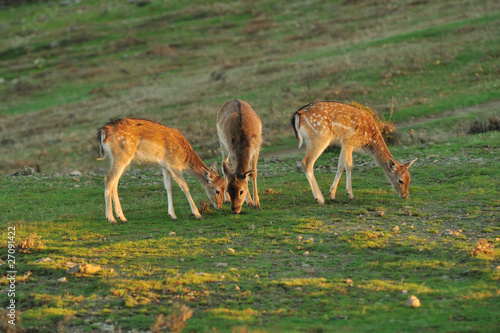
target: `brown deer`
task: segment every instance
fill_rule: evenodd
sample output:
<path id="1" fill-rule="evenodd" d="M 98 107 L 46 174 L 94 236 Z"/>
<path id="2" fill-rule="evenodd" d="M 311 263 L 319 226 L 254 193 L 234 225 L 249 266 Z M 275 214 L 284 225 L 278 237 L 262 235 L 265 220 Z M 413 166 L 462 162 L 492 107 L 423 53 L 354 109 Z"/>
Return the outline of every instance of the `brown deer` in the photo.
<path id="1" fill-rule="evenodd" d="M 127 222 L 121 207 L 117 189 L 119 180 L 126 167 L 133 161 L 160 165 L 162 169 L 168 202 L 168 214 L 173 220 L 177 220 L 174 210 L 172 199 L 172 180 L 173 178 L 186 195 L 192 212 L 198 220 L 202 218 L 190 194 L 188 186 L 182 174 L 184 171 L 193 176 L 201 183 L 215 208 L 220 209 L 223 203 L 224 181 L 214 167 L 208 168 L 194 151 L 188 141 L 178 130 L 166 127 L 155 122 L 141 119 L 127 118 L 123 119 L 113 119 L 98 130 L 97 136 L 102 160 L 109 156 L 111 160 L 111 167 L 104 181 L 105 185 L 105 192 L 106 218 L 112 224 L 116 223 L 112 210 L 112 201 L 118 219 L 123 222 Z"/>
<path id="2" fill-rule="evenodd" d="M 354 199 L 351 182 L 351 173 L 353 161 L 352 154 L 354 150 L 372 155 L 377 163 L 381 166 L 394 189 L 400 197 L 404 199 L 408 197 L 408 188 L 411 178 L 408 169 L 416 159 L 403 164 L 397 162 L 392 156 L 372 115 L 366 111 L 342 103 L 330 102 L 314 102 L 302 107 L 291 116 L 291 123 L 300 146 L 306 141 L 307 152 L 302 162 L 303 167 L 312 190 L 313 195 L 318 203 L 323 204 L 324 200 L 313 173 L 313 167 L 316 160 L 331 143 L 341 146 L 341 151 L 336 175 L 329 192 L 330 197 L 333 201 L 342 172 L 346 169 L 346 188 L 349 199 Z"/>
<path id="3" fill-rule="evenodd" d="M 261 209 L 257 186 L 257 165 L 261 143 L 261 139 L 262 125 L 259 117 L 248 103 L 244 101 L 235 99 L 225 102 L 219 109 L 217 115 L 217 129 L 220 141 L 223 164 L 223 172 L 225 176 L 225 182 L 227 191 L 224 195 L 226 201 L 231 201 L 231 213 L 238 214 L 241 210 L 242 203 L 246 200 L 247 204 L 258 209 Z M 252 178 L 253 186 L 253 201 L 249 192 L 248 183 Z M 228 163 L 229 157 L 232 161 L 234 173 Z"/>

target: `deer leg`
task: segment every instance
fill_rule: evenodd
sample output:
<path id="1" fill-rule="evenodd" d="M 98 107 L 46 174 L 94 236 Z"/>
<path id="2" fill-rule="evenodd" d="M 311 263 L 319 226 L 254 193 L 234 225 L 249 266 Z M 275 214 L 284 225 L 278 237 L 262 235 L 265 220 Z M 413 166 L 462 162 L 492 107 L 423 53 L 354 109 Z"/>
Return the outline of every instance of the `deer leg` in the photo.
<path id="1" fill-rule="evenodd" d="M 257 184 L 257 165 L 259 153 L 258 151 L 253 157 L 252 162 L 252 169 L 255 170 L 252 181 L 253 183 L 253 193 L 254 203 L 253 207 L 257 209 L 261 209 L 260 201 L 258 193 Z"/>
<path id="2" fill-rule="evenodd" d="M 105 179 L 105 197 L 106 213 L 106 217 L 111 224 L 117 223 L 113 216 L 112 207 L 113 202 L 116 215 L 119 220 L 123 222 L 128 222 L 124 215 L 121 206 L 118 194 L 118 184 L 119 180 L 123 173 L 126 167 L 130 162 L 119 165 L 114 164 L 111 168 L 108 174 Z"/>
<path id="3" fill-rule="evenodd" d="M 228 163 L 229 161 L 229 150 L 221 142 L 220 147 L 221 145 L 222 163 L 224 162 Z M 223 196 L 224 196 L 224 202 L 228 203 L 232 202 L 231 201 L 229 194 L 228 195 L 227 190 L 228 180 L 224 173 L 224 171 L 222 171 L 222 173 L 224 180 L 225 188 Z"/>
<path id="4" fill-rule="evenodd" d="M 197 220 L 202 219 L 202 217 L 197 208 L 194 201 L 191 196 L 190 193 L 187 183 L 184 178 L 181 172 L 176 170 L 171 170 L 171 173 L 174 179 L 179 186 L 183 191 L 185 194 L 187 198 L 193 214 L 194 214 Z"/>
<path id="5" fill-rule="evenodd" d="M 176 221 L 177 219 L 174 209 L 173 205 L 172 194 L 172 175 L 167 169 L 163 169 L 164 182 L 165 188 L 167 192 L 168 209 L 168 213 L 172 220 Z"/>
<path id="6" fill-rule="evenodd" d="M 112 224 L 116 224 L 116 220 L 114 218 L 112 208 L 112 193 L 111 184 L 112 180 L 110 177 L 112 176 L 111 171 L 110 171 L 107 176 L 106 176 L 104 181 L 105 187 L 104 195 L 105 199 L 105 215 L 107 220 Z"/>
<path id="7" fill-rule="evenodd" d="M 314 197 L 316 201 L 320 204 L 324 204 L 324 198 L 320 190 L 314 175 L 314 169 L 313 171 L 314 164 L 317 159 L 328 145 L 328 142 L 317 142 L 317 141 L 310 144 L 307 151 L 306 155 L 302 162 L 303 167 L 305 171 L 306 176 L 308 180 Z"/>
<path id="8" fill-rule="evenodd" d="M 335 193 L 337 193 L 337 187 L 339 184 L 340 179 L 342 176 L 343 171 L 344 173 L 345 166 L 344 161 L 341 159 L 339 159 L 339 164 L 337 168 L 337 172 L 335 175 L 335 179 L 334 179 L 331 187 L 330 188 L 330 192 L 327 193 L 330 195 L 330 199 L 335 200 Z"/>
<path id="9" fill-rule="evenodd" d="M 335 196 L 338 184 L 343 172 L 345 169 L 345 164 L 342 158 L 342 152 L 339 158 L 338 166 L 335 178 L 330 189 L 329 194 L 331 200 L 335 200 Z"/>
<path id="10" fill-rule="evenodd" d="M 352 151 L 352 149 L 342 149 L 342 153 L 343 153 L 342 159 L 344 160 L 346 171 L 346 191 L 349 198 L 349 199 L 354 200 L 354 197 L 352 189 L 352 181 L 351 174 L 353 162 Z"/>

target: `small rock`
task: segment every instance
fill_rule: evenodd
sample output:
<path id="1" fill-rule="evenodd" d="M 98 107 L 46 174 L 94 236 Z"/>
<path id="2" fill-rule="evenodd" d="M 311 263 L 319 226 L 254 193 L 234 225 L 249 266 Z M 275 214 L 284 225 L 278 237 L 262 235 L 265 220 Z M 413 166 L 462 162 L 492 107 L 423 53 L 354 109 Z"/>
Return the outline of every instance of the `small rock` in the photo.
<path id="1" fill-rule="evenodd" d="M 415 308 L 417 308 L 421 306 L 420 300 L 416 297 L 416 296 L 412 295 L 405 301 L 405 306 Z"/>
<path id="2" fill-rule="evenodd" d="M 57 282 L 62 283 L 66 283 L 67 282 L 67 278 L 65 277 L 61 277 L 63 278 L 57 279 Z"/>
<path id="3" fill-rule="evenodd" d="M 29 176 L 35 174 L 35 169 L 27 166 L 24 166 L 24 168 L 22 170 L 18 171 L 11 175 L 16 176 L 20 175 L 25 176 Z"/>
<path id="4" fill-rule="evenodd" d="M 302 172 L 304 171 L 303 166 L 301 161 L 297 161 L 296 164 L 296 172 Z"/>
<path id="5" fill-rule="evenodd" d="M 346 315 L 338 315 L 334 317 L 336 320 L 347 320 L 348 318 L 348 316 Z"/>
<path id="6" fill-rule="evenodd" d="M 176 232 L 172 231 L 171 232 L 170 231 L 168 235 L 174 237 L 172 236 L 176 236 Z"/>
<path id="7" fill-rule="evenodd" d="M 301 292 L 303 289 L 300 287 L 296 287 L 295 290 Z"/>
<path id="8" fill-rule="evenodd" d="M 354 285 L 354 283 L 352 279 L 347 279 L 346 282 L 347 285 L 352 286 Z"/>
<path id="9" fill-rule="evenodd" d="M 48 258 L 44 258 L 36 260 L 34 263 L 41 263 L 50 262 L 54 261 L 52 259 L 47 257 Z"/>
<path id="10" fill-rule="evenodd" d="M 397 232 L 398 231 L 401 229 L 397 226 L 396 225 L 393 229 L 393 231 Z"/>
<path id="11" fill-rule="evenodd" d="M 260 277 L 257 273 L 254 277 L 256 279 L 260 279 Z"/>
<path id="12" fill-rule="evenodd" d="M 226 267 L 229 265 L 226 263 L 215 263 L 214 266 L 217 268 Z"/>
<path id="13" fill-rule="evenodd" d="M 228 252 L 234 254 L 235 252 L 236 251 L 232 248 L 228 248 Z"/>
<path id="14" fill-rule="evenodd" d="M 67 272 L 70 274 L 75 274 L 79 272 L 80 268 L 80 264 L 76 264 L 78 265 L 75 265 L 69 268 Z"/>
<path id="15" fill-rule="evenodd" d="M 95 265 L 83 263 L 84 264 L 78 264 L 68 269 L 68 273 L 71 274 L 81 273 L 86 274 L 95 274 L 101 271 L 101 267 L 99 265 Z"/>
<path id="16" fill-rule="evenodd" d="M 241 289 L 237 284 L 235 287 L 235 290 L 239 291 Z"/>
<path id="17" fill-rule="evenodd" d="M 255 226 L 256 225 L 252 224 L 249 226 L 249 230 L 253 231 L 254 229 L 255 231 Z"/>
<path id="18" fill-rule="evenodd" d="M 298 236 L 297 235 L 296 240 L 300 242 L 301 240 L 302 242 L 303 237 L 302 236 Z"/>
<path id="19" fill-rule="evenodd" d="M 72 177 L 78 177 L 82 176 L 82 173 L 80 171 L 76 170 L 73 171 L 69 173 L 71 174 L 68 174 Z"/>
<path id="20" fill-rule="evenodd" d="M 306 253 L 305 251 L 303 255 L 305 256 L 309 256 L 310 255 L 309 251 L 306 251 Z"/>
<path id="21" fill-rule="evenodd" d="M 184 262 L 186 260 L 184 258 L 180 258 L 179 260 L 180 262 Z"/>

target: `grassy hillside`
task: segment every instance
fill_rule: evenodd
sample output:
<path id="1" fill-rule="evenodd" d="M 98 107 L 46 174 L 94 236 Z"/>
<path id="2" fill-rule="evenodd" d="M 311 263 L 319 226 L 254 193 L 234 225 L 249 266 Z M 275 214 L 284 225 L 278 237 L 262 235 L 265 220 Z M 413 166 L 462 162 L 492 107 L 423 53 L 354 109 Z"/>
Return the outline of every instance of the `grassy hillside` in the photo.
<path id="1" fill-rule="evenodd" d="M 121 1 L 86 1 L 70 6 L 57 6 L 50 2 L 15 7 L 0 10 L 0 49 L 1 141 L 1 173 L 8 174 L 28 165 L 47 173 L 62 172 L 77 168 L 83 171 L 96 170 L 94 131 L 111 117 L 137 116 L 152 119 L 181 130 L 200 153 L 208 157 L 217 154 L 218 145 L 214 127 L 216 110 L 228 98 L 241 98 L 252 104 L 263 119 L 266 146 L 291 136 L 287 117 L 299 107 L 314 100 L 358 101 L 387 116 L 393 108 L 392 120 L 398 122 L 430 116 L 448 110 L 479 104 L 500 98 L 499 34 L 500 5 L 494 1 L 414 1 L 382 2 L 368 1 L 308 1 L 196 2 L 152 1 L 143 6 Z M 431 130 L 422 136 L 433 135 Z"/>
<path id="2" fill-rule="evenodd" d="M 356 0 L 326 1 L 84 1 L 44 1 L 0 9 L 0 263 L 2 291 L 9 291 L 8 270 L 16 269 L 15 297 L 0 292 L 0 306 L 4 309 L 15 299 L 18 332 L 188 332 L 376 332 L 498 332 L 500 261 L 500 133 L 489 119 L 500 116 L 500 7 L 499 1 Z M 109 163 L 96 161 L 95 131 L 111 118 L 130 116 L 151 119 L 181 130 L 208 164 L 221 163 L 215 124 L 216 108 L 231 97 L 249 101 L 263 121 L 264 143 L 258 167 L 262 211 L 244 207 L 241 215 L 232 215 L 226 203 L 222 210 L 202 209 L 203 220 L 195 220 L 183 192 L 174 184 L 174 205 L 179 221 L 168 219 L 167 198 L 159 169 L 135 165 L 122 177 L 118 191 L 129 223 L 111 226 L 104 217 L 103 179 Z M 411 170 L 410 198 L 402 201 L 389 185 L 382 171 L 368 155 L 354 155 L 353 187 L 356 200 L 350 201 L 343 192 L 346 177 L 342 177 L 336 200 L 316 205 L 303 172 L 297 170 L 296 163 L 303 157 L 289 124 L 289 116 L 301 106 L 315 100 L 357 101 L 396 123 L 401 142 L 389 148 L 397 160 L 417 159 Z M 330 188 L 339 153 L 330 149 L 317 160 L 315 174 L 323 194 Z M 194 200 L 200 209 L 208 200 L 201 186 L 192 178 L 187 178 Z M 13 332 L 6 311 L 0 309 L 0 330 Z M 98 265 L 101 270 L 69 272 L 79 264 Z M 418 309 L 404 306 L 409 296 L 416 295 L 422 304 Z M 16 172 L 26 165 L 39 171 L 27 177 Z"/>

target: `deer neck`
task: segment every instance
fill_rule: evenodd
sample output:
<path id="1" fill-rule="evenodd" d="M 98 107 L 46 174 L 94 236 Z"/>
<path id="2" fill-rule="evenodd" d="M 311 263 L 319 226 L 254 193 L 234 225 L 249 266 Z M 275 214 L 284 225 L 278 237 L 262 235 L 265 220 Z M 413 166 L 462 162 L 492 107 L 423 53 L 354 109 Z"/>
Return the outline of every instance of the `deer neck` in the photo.
<path id="1" fill-rule="evenodd" d="M 395 161 L 384 140 L 381 134 L 377 132 L 377 134 L 372 142 L 368 147 L 369 150 L 379 166 L 383 169 L 386 174 L 392 173 L 388 165 L 388 160 L 391 159 Z"/>
<path id="2" fill-rule="evenodd" d="M 188 161 L 188 165 L 186 171 L 188 173 L 194 177 L 202 184 L 206 184 L 207 180 L 204 175 L 202 169 L 204 168 L 208 170 L 209 169 L 206 165 L 196 153 L 195 153 L 193 149 L 192 152 L 189 156 Z"/>
<path id="3" fill-rule="evenodd" d="M 241 145 L 239 150 L 237 151 L 236 152 L 236 164 L 235 171 L 233 171 L 237 174 L 243 174 L 248 171 L 250 170 L 250 163 L 251 149 L 249 145 Z"/>

